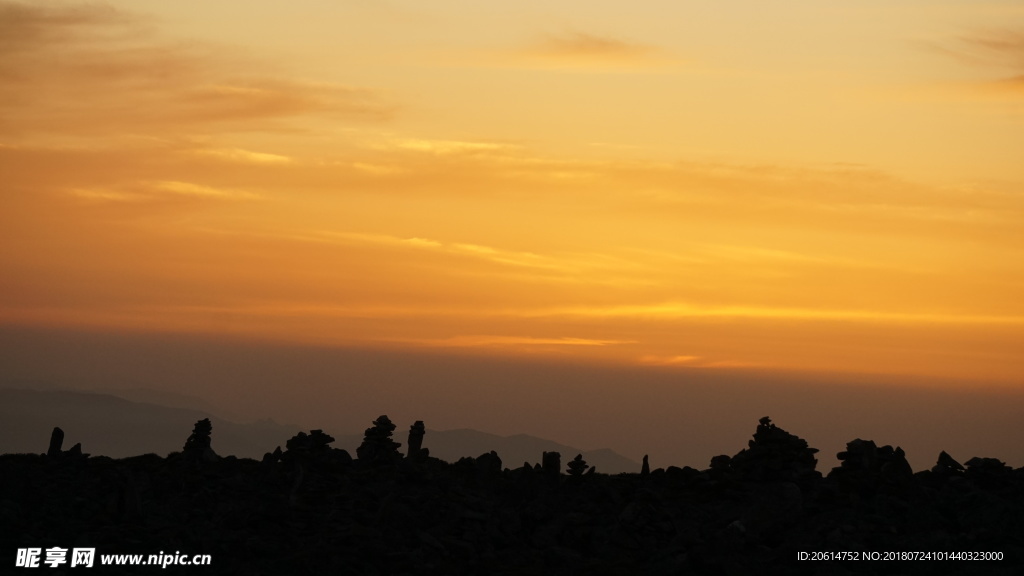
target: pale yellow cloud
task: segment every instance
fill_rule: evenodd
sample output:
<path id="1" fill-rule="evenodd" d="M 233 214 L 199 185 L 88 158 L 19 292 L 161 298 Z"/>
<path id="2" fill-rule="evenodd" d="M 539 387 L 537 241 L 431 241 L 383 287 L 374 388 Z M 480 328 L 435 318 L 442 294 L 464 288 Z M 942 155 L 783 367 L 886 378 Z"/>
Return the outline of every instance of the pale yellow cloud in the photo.
<path id="1" fill-rule="evenodd" d="M 639 358 L 639 363 L 646 365 L 664 366 L 681 365 L 692 365 L 702 358 L 698 356 L 688 355 L 673 355 L 667 356 L 645 355 Z"/>
<path id="2" fill-rule="evenodd" d="M 312 238 L 321 240 L 366 243 L 399 248 L 425 249 L 447 254 L 467 256 L 505 265 L 571 272 L 576 268 L 571 259 L 562 259 L 526 252 L 509 251 L 477 244 L 453 242 L 447 243 L 431 239 L 415 237 L 404 238 L 380 234 L 367 234 L 361 233 L 321 231 Z M 310 236 L 295 234 L 295 238 L 310 238 Z"/>
<path id="3" fill-rule="evenodd" d="M 69 194 L 77 198 L 94 201 L 102 201 L 135 203 L 159 201 L 171 197 L 177 197 L 201 199 L 232 200 L 254 200 L 261 197 L 257 194 L 243 190 L 221 188 L 180 181 L 156 181 L 154 182 L 140 182 L 130 186 L 125 186 L 118 188 L 72 188 L 68 190 Z"/>
<path id="4" fill-rule="evenodd" d="M 249 200 L 258 198 L 258 195 L 244 190 L 236 190 L 213 187 L 186 182 L 174 181 L 161 181 L 153 183 L 153 187 L 157 190 L 161 192 L 194 197 L 240 200 Z"/>
<path id="5" fill-rule="evenodd" d="M 69 190 L 70 194 L 78 198 L 93 201 L 137 202 L 146 199 L 142 195 L 103 189 L 74 188 Z"/>
<path id="6" fill-rule="evenodd" d="M 622 305 L 603 307 L 571 307 L 522 311 L 527 316 L 541 317 L 556 316 L 595 318 L 641 318 L 655 320 L 675 320 L 689 318 L 731 318 L 768 319 L 802 321 L 847 321 L 858 322 L 920 325 L 924 324 L 1024 326 L 1024 316 L 1001 315 L 907 313 L 875 310 L 798 308 L 794 307 L 726 306 L 704 306 L 675 302 L 666 302 L 657 304 L 635 305 Z"/>
<path id="7" fill-rule="evenodd" d="M 397 148 L 443 155 L 448 154 L 494 152 L 514 150 L 519 147 L 509 144 L 486 142 L 474 142 L 447 140 L 401 139 L 392 143 Z"/>
<path id="8" fill-rule="evenodd" d="M 656 49 L 643 44 L 621 40 L 613 37 L 575 31 L 556 35 L 548 35 L 541 41 L 535 49 L 538 54 L 554 57 L 565 57 L 571 59 L 624 60 L 632 60 L 650 55 Z"/>
<path id="9" fill-rule="evenodd" d="M 370 174 L 379 175 L 391 175 L 403 173 L 406 170 L 397 165 L 386 165 L 361 162 L 355 162 L 350 165 L 356 169 Z"/>
<path id="10" fill-rule="evenodd" d="M 615 72 L 656 71 L 662 68 L 678 65 L 680 61 L 663 48 L 610 35 L 571 30 L 558 33 L 538 35 L 535 39 L 518 48 L 504 51 L 478 52 L 464 61 L 475 66 L 548 70 L 571 70 L 601 72 Z"/>
<path id="11" fill-rule="evenodd" d="M 199 149 L 194 151 L 196 154 L 209 156 L 234 162 L 245 163 L 268 164 L 285 164 L 293 162 L 293 159 L 284 155 L 252 151 L 239 148 L 212 148 L 208 149 Z"/>
<path id="12" fill-rule="evenodd" d="M 487 347 L 497 346 L 502 347 L 560 346 L 596 346 L 600 347 L 624 344 L 632 344 L 636 341 L 612 340 L 566 337 L 550 338 L 494 335 L 465 335 L 446 338 L 413 340 L 407 339 L 401 339 L 397 341 L 432 347 L 452 348 Z"/>

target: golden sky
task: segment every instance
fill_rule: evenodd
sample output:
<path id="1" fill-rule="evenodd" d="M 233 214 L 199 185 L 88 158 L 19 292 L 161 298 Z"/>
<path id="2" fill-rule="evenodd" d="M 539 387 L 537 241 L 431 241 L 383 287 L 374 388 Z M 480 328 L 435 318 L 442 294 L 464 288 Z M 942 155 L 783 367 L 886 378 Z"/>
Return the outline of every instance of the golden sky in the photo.
<path id="1" fill-rule="evenodd" d="M 1017 0 L 621 2 L 558 0 L 516 2 L 327 0 L 0 2 L 0 324 L 208 334 L 308 344 L 492 354 L 618 365 L 894 374 L 1021 383 L 1024 378 L 1024 5 Z"/>

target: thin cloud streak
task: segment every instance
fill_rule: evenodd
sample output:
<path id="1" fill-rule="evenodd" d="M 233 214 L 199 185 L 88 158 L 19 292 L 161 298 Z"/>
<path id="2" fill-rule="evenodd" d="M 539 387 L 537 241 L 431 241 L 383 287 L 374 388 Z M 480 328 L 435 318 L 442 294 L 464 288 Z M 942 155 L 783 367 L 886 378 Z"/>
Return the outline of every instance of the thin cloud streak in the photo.
<path id="1" fill-rule="evenodd" d="M 416 237 L 404 238 L 378 234 L 363 234 L 359 233 L 322 231 L 311 237 L 334 241 L 372 244 L 393 247 L 432 250 L 449 254 L 473 257 L 504 265 L 567 272 L 580 271 L 570 261 L 557 259 L 528 252 L 519 252 L 504 250 L 478 244 L 462 243 L 445 243 L 435 240 Z M 299 238 L 312 238 L 306 235 Z"/>
<path id="2" fill-rule="evenodd" d="M 226 160 L 231 162 L 261 164 L 287 164 L 291 163 L 295 160 L 290 157 L 282 155 L 263 152 L 258 152 L 237 148 L 211 148 L 207 149 L 198 149 L 193 152 L 198 155 L 204 155 Z"/>
<path id="3" fill-rule="evenodd" d="M 514 347 L 547 346 L 600 347 L 627 344 L 635 344 L 637 341 L 621 340 L 607 340 L 567 337 L 549 338 L 514 336 L 488 335 L 465 335 L 446 338 L 430 339 L 390 339 L 386 341 L 408 344 L 414 344 L 428 347 L 449 348 L 498 347 L 510 346 Z"/>
<path id="4" fill-rule="evenodd" d="M 535 40 L 515 49 L 476 56 L 468 61 L 471 65 L 487 67 L 610 73 L 654 72 L 678 65 L 682 62 L 660 47 L 623 39 L 610 35 L 573 30 L 568 30 L 560 33 L 539 35 Z"/>
<path id="5" fill-rule="evenodd" d="M 94 201 L 126 202 L 131 203 L 158 202 L 175 197 L 180 198 L 235 201 L 246 201 L 259 199 L 261 195 L 244 190 L 228 189 L 179 181 L 156 181 L 154 182 L 143 182 L 126 189 L 82 188 L 72 188 L 68 190 L 69 194 L 78 198 Z"/>
<path id="6" fill-rule="evenodd" d="M 543 317 L 553 317 L 558 316 L 596 318 L 636 318 L 672 320 L 688 318 L 739 318 L 805 321 L 846 321 L 876 323 L 921 324 L 1005 325 L 1012 326 L 1024 325 L 1024 316 L 996 316 L 964 314 L 922 314 L 861 310 L 834 310 L 805 308 L 734 306 L 705 307 L 679 303 L 664 303 L 649 305 L 630 305 L 603 307 L 569 307 L 527 312 L 528 316 Z"/>
<path id="7" fill-rule="evenodd" d="M 576 31 L 555 35 L 548 35 L 532 50 L 538 54 L 556 57 L 604 60 L 618 60 L 623 59 L 630 60 L 646 56 L 653 52 L 654 48 L 642 44 L 624 41 L 610 36 L 605 36 Z"/>

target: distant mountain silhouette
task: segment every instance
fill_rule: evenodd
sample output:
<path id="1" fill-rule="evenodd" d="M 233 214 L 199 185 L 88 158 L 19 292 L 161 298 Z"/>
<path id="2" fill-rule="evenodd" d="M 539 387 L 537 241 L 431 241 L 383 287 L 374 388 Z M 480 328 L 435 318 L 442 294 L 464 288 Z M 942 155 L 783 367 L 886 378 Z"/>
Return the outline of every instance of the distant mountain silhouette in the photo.
<path id="1" fill-rule="evenodd" d="M 119 458 L 151 453 L 162 455 L 182 449 L 181 430 L 204 418 L 209 418 L 218 431 L 215 448 L 221 453 L 257 459 L 270 447 L 282 443 L 299 431 L 299 427 L 279 424 L 270 420 L 241 424 L 225 420 L 204 411 L 131 401 L 113 395 L 61 390 L 0 389 L 0 453 L 41 453 L 46 447 L 40 445 L 40 438 L 48 438 L 53 427 L 60 426 L 66 431 L 70 443 L 81 443 L 84 452 Z"/>
<path id="2" fill-rule="evenodd" d="M 41 442 L 48 437 L 53 427 L 60 426 L 68 435 L 69 443 L 81 443 L 85 453 L 121 458 L 153 452 L 162 456 L 182 449 L 181 431 L 201 419 L 210 418 L 216 432 L 213 448 L 218 454 L 259 459 L 266 452 L 280 446 L 299 431 L 299 427 L 266 420 L 249 423 L 237 423 L 206 410 L 197 410 L 189 405 L 209 406 L 201 398 L 142 389 L 118 391 L 117 395 L 52 389 L 36 390 L 0 388 L 0 453 L 43 453 L 47 448 Z M 579 454 L 600 472 L 610 474 L 639 471 L 640 464 L 608 449 L 584 450 L 524 434 L 505 437 L 470 429 L 443 431 L 429 430 L 424 446 L 435 457 L 451 462 L 467 456 L 475 457 L 493 450 L 498 453 L 505 467 L 516 468 L 527 462 L 539 462 L 542 452 L 559 452 L 569 458 Z M 335 446 L 353 453 L 362 440 L 362 434 L 335 434 Z M 406 440 L 403 430 L 396 438 L 404 445 Z"/>
<path id="3" fill-rule="evenodd" d="M 152 404 L 170 408 L 180 408 L 214 414 L 222 419 L 234 422 L 243 422 L 251 419 L 241 415 L 231 405 L 216 404 L 203 397 L 165 390 L 142 387 L 121 388 L 78 390 L 101 394 L 107 394 L 138 403 Z"/>

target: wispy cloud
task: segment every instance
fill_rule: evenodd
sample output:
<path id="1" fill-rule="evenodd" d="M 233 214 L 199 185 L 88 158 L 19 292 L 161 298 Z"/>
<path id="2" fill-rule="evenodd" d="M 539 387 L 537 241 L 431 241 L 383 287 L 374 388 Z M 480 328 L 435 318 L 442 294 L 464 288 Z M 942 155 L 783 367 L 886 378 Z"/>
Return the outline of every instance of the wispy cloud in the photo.
<path id="1" fill-rule="evenodd" d="M 153 183 L 154 188 L 162 192 L 186 196 L 225 199 L 251 199 L 258 198 L 258 195 L 245 191 L 220 188 L 195 184 L 194 183 L 174 181 L 161 181 Z"/>
<path id="2" fill-rule="evenodd" d="M 288 120 L 311 115 L 378 121 L 389 118 L 395 109 L 372 90 L 340 84 L 289 79 L 268 73 L 269 67 L 256 60 L 240 58 L 223 49 L 199 42 L 184 44 L 162 40 L 148 29 L 152 23 L 131 13 L 93 4 L 26 4 L 0 0 L 0 101 L 8 111 L 0 121 L 0 133 L 88 134 L 92 136 L 145 132 L 169 135 L 208 130 L 212 124 L 251 131 L 283 129 Z"/>
<path id="3" fill-rule="evenodd" d="M 513 50 L 486 55 L 484 65 L 506 66 L 518 68 L 553 69 L 611 72 L 627 72 L 641 70 L 650 70 L 677 63 L 679 59 L 674 57 L 660 47 L 605 34 L 599 34 L 574 30 L 569 30 L 558 33 L 543 34 Z"/>
<path id="4" fill-rule="evenodd" d="M 640 365 L 649 366 L 693 368 L 712 369 L 757 368 L 767 368 L 771 365 L 759 362 L 732 360 L 718 360 L 690 355 L 643 355 L 637 361 Z"/>
<path id="5" fill-rule="evenodd" d="M 505 250 L 477 244 L 452 242 L 443 242 L 431 239 L 412 237 L 405 238 L 379 234 L 322 231 L 317 234 L 318 239 L 369 244 L 402 248 L 425 250 L 471 257 L 505 265 L 550 270 L 564 270 L 573 266 L 564 260 L 528 252 Z"/>
<path id="6" fill-rule="evenodd" d="M 619 340 L 609 340 L 567 337 L 535 337 L 488 335 L 463 335 L 446 338 L 428 339 L 402 339 L 400 342 L 432 347 L 453 348 L 486 347 L 518 347 L 541 346 L 569 346 L 573 347 L 586 346 L 607 346 L 636 343 L 635 341 Z"/>
<path id="7" fill-rule="evenodd" d="M 119 202 L 137 202 L 145 200 L 147 197 L 142 195 L 105 189 L 91 188 L 73 188 L 68 191 L 72 196 L 82 199 L 90 201 Z"/>
<path id="8" fill-rule="evenodd" d="M 964 36 L 959 39 L 964 47 L 973 48 L 973 53 L 980 58 L 983 58 L 995 64 L 1000 64 L 1024 70 L 1024 32 L 1009 30 L 993 30 Z"/>
<path id="9" fill-rule="evenodd" d="M 191 122 L 232 122 L 258 119 L 297 116 L 305 114 L 335 114 L 381 120 L 390 117 L 392 110 L 380 102 L 378 95 L 371 90 L 329 83 L 260 78 L 248 80 L 235 80 L 218 84 L 197 86 L 182 93 L 170 104 L 174 105 L 173 111 L 179 115 L 181 120 Z"/>
<path id="10" fill-rule="evenodd" d="M 645 355 L 639 358 L 639 363 L 647 365 L 663 366 L 682 365 L 694 365 L 697 361 L 701 360 L 701 356 L 685 355 L 671 355 L 667 356 L 649 355 Z"/>
<path id="11" fill-rule="evenodd" d="M 266 164 L 287 164 L 293 162 L 293 159 L 284 155 L 262 152 L 258 152 L 237 148 L 203 148 L 192 151 L 194 153 L 203 156 L 207 156 L 234 162 L 243 163 Z"/>
<path id="12" fill-rule="evenodd" d="M 491 152 L 515 150 L 520 147 L 510 144 L 487 142 L 476 142 L 445 140 L 408 139 L 398 139 L 393 144 L 396 148 L 442 155 L 446 154 Z"/>
<path id="13" fill-rule="evenodd" d="M 248 191 L 235 189 L 224 188 L 179 181 L 155 181 L 138 183 L 128 186 L 104 188 L 100 187 L 90 188 L 75 187 L 68 190 L 71 195 L 85 200 L 98 201 L 139 203 L 161 201 L 174 197 L 181 198 L 223 200 L 229 200 L 233 201 L 259 199 L 259 195 Z"/>
<path id="14" fill-rule="evenodd" d="M 136 27 L 142 22 L 141 18 L 115 9 L 109 6 L 96 4 L 62 5 L 20 2 L 5 0 L 0 3 L 0 53 L 5 55 L 23 50 L 29 49 L 42 43 L 63 41 L 80 36 L 84 29 L 115 26 L 120 27 Z"/>
<path id="15" fill-rule="evenodd" d="M 985 70 L 990 79 L 973 83 L 973 88 L 993 97 L 1008 97 L 1016 99 L 1024 92 L 1024 31 L 1005 29 L 992 29 L 967 34 L 933 47 L 938 52 L 955 59 L 976 70 Z"/>
<path id="16" fill-rule="evenodd" d="M 734 318 L 803 321 L 844 321 L 901 324 L 1003 325 L 1014 326 L 1024 325 L 1024 316 L 962 314 L 910 313 L 861 309 L 822 309 L 810 308 L 732 305 L 728 306 L 705 306 L 676 302 L 666 302 L 657 304 L 623 305 L 600 307 L 571 307 L 534 310 L 525 314 L 537 317 L 552 317 L 556 316 L 604 318 L 641 318 L 655 320 Z"/>
<path id="17" fill-rule="evenodd" d="M 534 49 L 537 54 L 555 57 L 563 57 L 573 59 L 624 60 L 632 60 L 649 56 L 655 49 L 646 45 L 627 41 L 613 37 L 575 31 L 556 35 L 549 35 L 539 42 Z"/>

